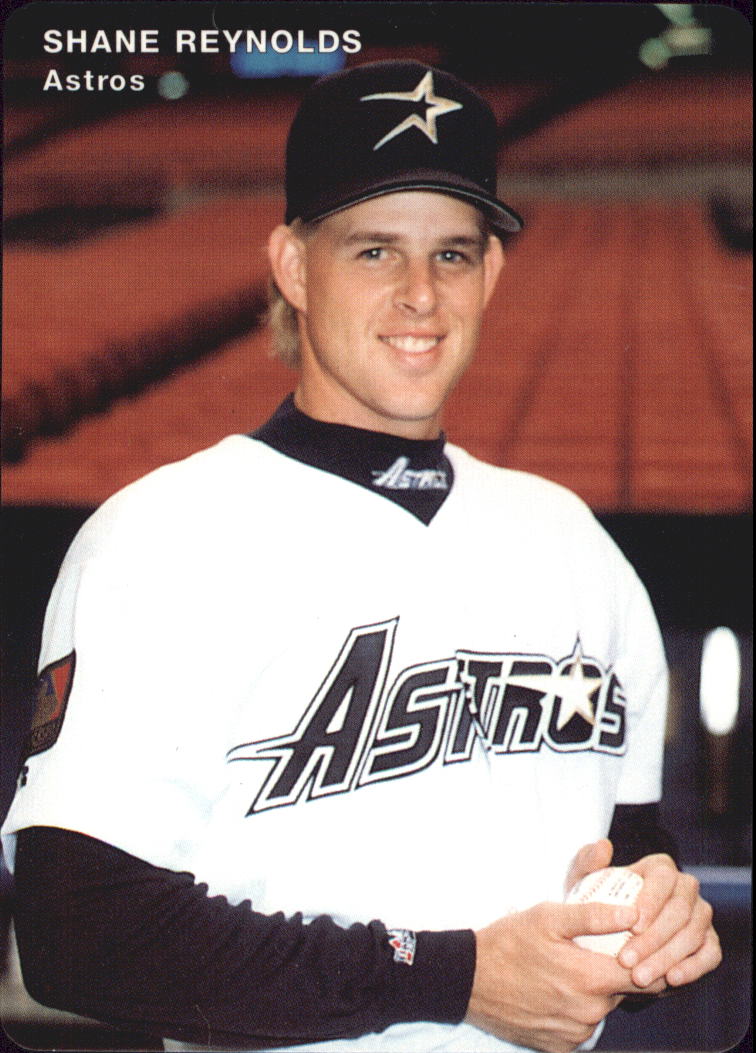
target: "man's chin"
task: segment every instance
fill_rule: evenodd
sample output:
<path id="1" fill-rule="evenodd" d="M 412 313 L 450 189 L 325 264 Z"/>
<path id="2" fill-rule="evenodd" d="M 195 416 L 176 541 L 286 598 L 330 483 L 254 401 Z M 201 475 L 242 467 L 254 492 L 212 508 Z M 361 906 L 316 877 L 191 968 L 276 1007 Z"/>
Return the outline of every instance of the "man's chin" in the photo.
<path id="1" fill-rule="evenodd" d="M 380 430 L 410 438 L 436 438 L 440 432 L 441 405 L 435 402 L 431 405 L 420 403 L 414 405 L 408 404 L 408 400 L 400 400 L 396 406 L 384 405 L 374 408 L 381 423 L 377 422 L 375 426 Z"/>

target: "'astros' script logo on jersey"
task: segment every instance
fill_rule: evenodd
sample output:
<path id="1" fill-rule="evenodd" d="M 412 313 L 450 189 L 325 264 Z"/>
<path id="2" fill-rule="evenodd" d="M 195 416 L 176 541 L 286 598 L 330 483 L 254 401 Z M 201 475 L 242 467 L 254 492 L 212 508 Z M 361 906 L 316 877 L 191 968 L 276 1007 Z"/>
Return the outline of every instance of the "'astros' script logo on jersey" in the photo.
<path id="1" fill-rule="evenodd" d="M 617 676 L 594 659 L 584 656 L 579 638 L 571 654 L 558 660 L 540 655 L 457 651 L 455 656 L 408 667 L 387 688 L 387 677 L 398 619 L 352 629 L 329 673 L 293 732 L 279 737 L 242 744 L 228 751 L 228 761 L 262 760 L 275 762 L 247 814 L 361 788 L 369 784 L 412 774 L 438 762 L 446 765 L 469 761 L 476 745 L 490 756 L 538 751 L 544 746 L 558 752 L 593 750 L 616 755 L 625 752 L 625 698 Z"/>

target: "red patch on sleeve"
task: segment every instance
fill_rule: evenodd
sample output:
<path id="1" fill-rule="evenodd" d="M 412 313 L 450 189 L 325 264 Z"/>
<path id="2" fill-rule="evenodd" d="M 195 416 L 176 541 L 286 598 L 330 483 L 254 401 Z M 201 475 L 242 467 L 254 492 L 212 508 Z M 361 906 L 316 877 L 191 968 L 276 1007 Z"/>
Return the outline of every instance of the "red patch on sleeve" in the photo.
<path id="1" fill-rule="evenodd" d="M 29 733 L 24 744 L 23 759 L 48 749 L 56 742 L 59 736 L 72 686 L 76 660 L 75 650 L 68 655 L 49 665 L 40 673 L 37 684 L 35 709 Z"/>

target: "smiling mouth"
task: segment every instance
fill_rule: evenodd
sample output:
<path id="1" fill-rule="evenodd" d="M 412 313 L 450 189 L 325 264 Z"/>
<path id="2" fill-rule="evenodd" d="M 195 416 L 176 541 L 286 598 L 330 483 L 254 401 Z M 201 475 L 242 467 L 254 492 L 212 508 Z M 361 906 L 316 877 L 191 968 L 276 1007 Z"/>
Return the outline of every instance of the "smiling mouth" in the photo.
<path id="1" fill-rule="evenodd" d="M 419 354 L 427 352 L 436 347 L 440 342 L 443 337 L 437 336 L 391 335 L 393 336 L 381 336 L 379 339 L 393 348 L 401 352 L 411 354 Z"/>

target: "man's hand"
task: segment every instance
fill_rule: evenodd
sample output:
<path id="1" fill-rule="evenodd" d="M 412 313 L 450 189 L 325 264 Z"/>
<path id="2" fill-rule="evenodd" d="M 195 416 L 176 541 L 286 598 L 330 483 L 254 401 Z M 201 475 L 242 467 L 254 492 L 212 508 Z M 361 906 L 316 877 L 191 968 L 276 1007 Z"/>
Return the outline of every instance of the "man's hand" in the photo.
<path id="1" fill-rule="evenodd" d="M 712 924 L 712 907 L 699 895 L 699 883 L 694 876 L 681 873 L 669 855 L 659 854 L 644 857 L 629 867 L 643 877 L 644 885 L 636 903 L 638 918 L 631 928 L 634 935 L 619 954 L 619 963 L 631 971 L 634 985 L 647 993 L 655 993 L 660 981 L 675 987 L 690 983 L 718 966 L 722 958 L 719 940 Z M 610 841 L 604 839 L 581 848 L 571 867 L 567 882 L 568 888 L 586 874 L 611 864 L 613 848 Z"/>
<path id="2" fill-rule="evenodd" d="M 576 935 L 607 933 L 633 927 L 639 915 L 635 907 L 617 907 L 596 903 L 573 905 L 542 903 L 528 910 L 505 917 L 476 933 L 477 956 L 474 982 L 466 1019 L 476 1026 L 515 1043 L 550 1053 L 568 1053 L 590 1037 L 600 1021 L 621 1001 L 624 993 L 638 993 L 629 972 L 612 958 L 581 949 L 572 942 Z M 645 989 L 654 993 L 664 987 L 663 982 Z"/>
<path id="3" fill-rule="evenodd" d="M 669 855 L 659 854 L 644 857 L 629 867 L 643 877 L 644 885 L 636 903 L 639 917 L 630 930 L 635 934 L 619 955 L 620 964 L 632 970 L 633 983 L 644 989 L 663 977 L 670 986 L 680 986 L 696 980 L 719 965 L 722 959 L 719 939 L 712 924 L 713 912 L 710 904 L 701 898 L 699 881 L 691 875 L 680 872 Z"/>

